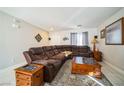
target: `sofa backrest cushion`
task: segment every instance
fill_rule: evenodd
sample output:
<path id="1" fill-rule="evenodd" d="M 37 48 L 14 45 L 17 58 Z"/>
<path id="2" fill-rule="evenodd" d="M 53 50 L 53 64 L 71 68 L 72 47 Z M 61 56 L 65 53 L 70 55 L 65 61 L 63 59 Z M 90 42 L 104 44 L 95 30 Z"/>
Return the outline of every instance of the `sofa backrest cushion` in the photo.
<path id="1" fill-rule="evenodd" d="M 53 51 L 55 55 L 59 53 L 57 49 L 53 49 Z"/>
<path id="2" fill-rule="evenodd" d="M 91 49 L 87 46 L 78 46 L 77 48 L 78 52 L 85 53 L 89 53 L 87 52 Z"/>
<path id="3" fill-rule="evenodd" d="M 51 46 L 51 49 L 54 53 L 54 55 L 57 55 L 59 52 L 56 47 L 57 46 Z"/>
<path id="4" fill-rule="evenodd" d="M 66 51 L 72 51 L 71 47 L 69 46 L 67 46 L 66 49 Z"/>
<path id="5" fill-rule="evenodd" d="M 57 44 L 56 48 L 59 54 L 61 52 L 60 48 Z"/>
<path id="6" fill-rule="evenodd" d="M 37 55 L 41 54 L 43 51 L 40 47 L 36 47 L 38 48 L 30 48 L 29 50 L 32 54 Z"/>
<path id="7" fill-rule="evenodd" d="M 77 46 L 73 45 L 72 47 L 72 51 L 73 53 L 78 52 L 77 50 Z"/>
<path id="8" fill-rule="evenodd" d="M 45 51 L 49 51 L 53 48 L 50 46 L 45 46 L 43 47 Z"/>
<path id="9" fill-rule="evenodd" d="M 55 55 L 53 51 L 46 51 L 46 54 L 48 58 L 49 58 Z"/>
<path id="10" fill-rule="evenodd" d="M 32 61 L 44 59 L 48 59 L 48 58 L 42 48 L 43 47 L 39 47 L 37 48 L 30 48 L 29 50 Z"/>

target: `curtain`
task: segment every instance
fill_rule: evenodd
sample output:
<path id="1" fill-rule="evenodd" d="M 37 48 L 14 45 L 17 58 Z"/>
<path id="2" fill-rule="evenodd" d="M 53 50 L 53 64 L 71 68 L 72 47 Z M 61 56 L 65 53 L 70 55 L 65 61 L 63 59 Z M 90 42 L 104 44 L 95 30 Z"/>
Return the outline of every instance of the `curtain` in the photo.
<path id="1" fill-rule="evenodd" d="M 71 33 L 71 45 L 77 45 L 77 33 Z"/>
<path id="2" fill-rule="evenodd" d="M 71 45 L 78 45 L 79 46 L 84 45 L 88 45 L 89 44 L 88 39 L 88 32 L 81 32 L 77 33 L 71 33 Z"/>
<path id="3" fill-rule="evenodd" d="M 88 32 L 82 32 L 82 45 L 89 45 L 88 38 Z"/>

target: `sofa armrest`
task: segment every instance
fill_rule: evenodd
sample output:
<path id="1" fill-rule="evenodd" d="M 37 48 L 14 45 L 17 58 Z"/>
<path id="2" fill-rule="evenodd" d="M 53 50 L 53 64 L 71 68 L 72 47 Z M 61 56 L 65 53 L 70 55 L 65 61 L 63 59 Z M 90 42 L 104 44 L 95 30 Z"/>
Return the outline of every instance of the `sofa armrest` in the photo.
<path id="1" fill-rule="evenodd" d="M 48 65 L 44 67 L 44 81 L 49 82 L 51 82 L 53 80 L 54 76 L 54 70 L 52 65 L 50 64 L 48 64 Z"/>
<path id="2" fill-rule="evenodd" d="M 30 56 L 28 51 L 24 51 L 23 54 L 28 64 L 31 64 L 32 62 L 32 60 Z"/>

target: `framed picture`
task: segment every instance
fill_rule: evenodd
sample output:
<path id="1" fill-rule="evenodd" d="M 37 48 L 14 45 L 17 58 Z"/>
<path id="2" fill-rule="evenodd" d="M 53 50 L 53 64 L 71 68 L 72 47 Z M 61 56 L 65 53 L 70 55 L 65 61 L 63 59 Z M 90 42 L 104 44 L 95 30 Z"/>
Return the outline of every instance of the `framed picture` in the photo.
<path id="1" fill-rule="evenodd" d="M 106 45 L 123 45 L 124 43 L 124 18 L 122 18 L 118 20 L 106 27 L 105 36 Z"/>
<path id="2" fill-rule="evenodd" d="M 35 37 L 35 39 L 38 41 L 36 42 L 40 42 L 42 38 L 40 34 L 37 34 Z"/>
<path id="3" fill-rule="evenodd" d="M 102 29 L 100 32 L 100 36 L 101 38 L 105 38 L 105 29 Z"/>

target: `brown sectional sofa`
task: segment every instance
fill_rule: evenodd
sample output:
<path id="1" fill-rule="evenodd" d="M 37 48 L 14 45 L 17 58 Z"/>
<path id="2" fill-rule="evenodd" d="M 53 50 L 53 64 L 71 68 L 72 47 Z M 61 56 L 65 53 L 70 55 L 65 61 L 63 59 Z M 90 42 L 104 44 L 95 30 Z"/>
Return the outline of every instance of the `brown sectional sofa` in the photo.
<path id="1" fill-rule="evenodd" d="M 66 60 L 73 57 L 74 56 L 79 56 L 90 57 L 92 56 L 92 52 L 88 46 L 82 46 L 66 45 L 53 45 L 55 46 L 50 46 L 36 47 L 30 48 L 29 51 L 24 51 L 23 53 L 26 59 L 26 60 L 28 63 L 29 64 L 33 63 L 40 64 L 44 65 L 44 81 L 47 82 L 51 82 L 54 78 L 59 70 Z M 64 53 L 63 52 L 66 51 L 70 51 L 73 53 L 67 57 L 67 55 L 66 57 Z"/>

